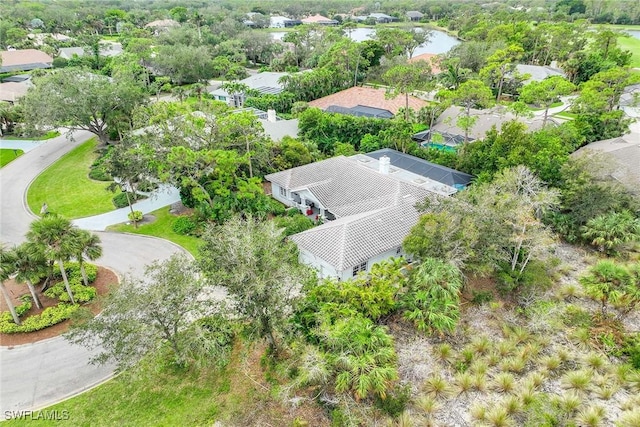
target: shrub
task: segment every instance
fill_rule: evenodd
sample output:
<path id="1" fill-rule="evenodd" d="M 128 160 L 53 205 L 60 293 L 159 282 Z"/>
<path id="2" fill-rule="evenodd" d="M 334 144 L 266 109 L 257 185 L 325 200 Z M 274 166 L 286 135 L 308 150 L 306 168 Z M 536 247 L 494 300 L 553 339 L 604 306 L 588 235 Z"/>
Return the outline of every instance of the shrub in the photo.
<path id="1" fill-rule="evenodd" d="M 128 215 L 129 220 L 134 222 L 138 222 L 142 220 L 143 218 L 143 214 L 141 211 L 135 210 L 137 211 L 130 212 Z"/>
<path id="2" fill-rule="evenodd" d="M 24 320 L 21 326 L 13 323 L 10 313 L 4 311 L 0 316 L 0 333 L 7 333 L 5 334 L 32 332 L 40 330 L 59 323 L 70 318 L 78 309 L 80 305 L 61 304 L 55 306 L 46 308 L 41 314 L 29 317 Z"/>
<path id="3" fill-rule="evenodd" d="M 472 303 L 479 305 L 481 305 L 492 301 L 493 300 L 493 296 L 492 292 L 488 291 L 478 291 L 472 290 Z"/>
<path id="4" fill-rule="evenodd" d="M 94 167 L 96 168 L 91 168 L 88 175 L 90 179 L 96 180 L 99 181 L 111 181 L 113 180 L 112 176 L 108 173 L 104 167 Z"/>
<path id="5" fill-rule="evenodd" d="M 269 207 L 269 212 L 275 216 L 280 216 L 284 215 L 287 210 L 285 205 L 278 201 L 272 198 L 268 198 L 269 202 L 268 201 Z M 297 211 L 297 209 L 294 210 Z"/>
<path id="6" fill-rule="evenodd" d="M 411 388 L 407 385 L 402 386 L 397 386 L 387 394 L 385 399 L 382 399 L 377 395 L 374 402 L 375 406 L 390 416 L 396 418 L 404 412 L 411 396 Z"/>
<path id="7" fill-rule="evenodd" d="M 127 199 L 127 193 L 122 192 L 115 195 L 112 200 L 113 203 L 116 208 L 122 208 L 130 206 Z M 137 194 L 129 193 L 130 198 L 132 203 L 146 198 L 146 196 Z"/>
<path id="8" fill-rule="evenodd" d="M 300 214 L 293 216 L 287 216 L 275 218 L 274 220 L 277 226 L 284 229 L 283 234 L 286 236 L 290 236 L 312 228 L 313 228 L 314 224 L 312 220 L 306 217 L 305 215 Z"/>
<path id="9" fill-rule="evenodd" d="M 80 280 L 74 278 L 73 282 L 70 278 L 70 287 L 76 302 L 81 303 L 89 302 L 97 297 L 97 290 L 91 286 L 84 286 L 80 278 Z M 44 292 L 45 295 L 50 298 L 56 298 L 62 302 L 70 302 L 70 299 L 65 287 L 64 282 L 60 282 L 55 285 Z"/>
<path id="10" fill-rule="evenodd" d="M 67 274 L 68 278 L 71 283 L 77 282 L 78 284 L 82 283 L 82 276 L 80 270 L 79 263 L 75 262 L 64 262 L 64 268 Z M 96 280 L 97 276 L 98 268 L 96 265 L 88 263 L 83 263 L 84 267 L 87 277 L 89 284 Z M 54 269 L 53 277 L 59 280 L 63 278 L 59 270 L 60 269 Z"/>
<path id="11" fill-rule="evenodd" d="M 187 235 L 193 233 L 197 227 L 197 222 L 192 219 L 191 217 L 187 216 L 180 216 L 174 220 L 172 226 L 172 230 L 177 233 L 183 235 Z"/>

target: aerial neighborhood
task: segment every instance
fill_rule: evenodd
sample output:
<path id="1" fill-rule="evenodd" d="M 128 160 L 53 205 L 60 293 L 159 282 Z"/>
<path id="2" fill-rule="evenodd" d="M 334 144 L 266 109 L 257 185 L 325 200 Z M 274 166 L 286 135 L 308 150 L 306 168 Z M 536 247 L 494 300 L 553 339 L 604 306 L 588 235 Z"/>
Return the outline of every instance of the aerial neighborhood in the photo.
<path id="1" fill-rule="evenodd" d="M 256 1 L 139 0 L 135 1 L 5 0 L 0 17 L 0 411 L 7 427 L 36 421 L 70 425 L 219 426 L 585 426 L 640 427 L 640 2 L 574 0 Z"/>

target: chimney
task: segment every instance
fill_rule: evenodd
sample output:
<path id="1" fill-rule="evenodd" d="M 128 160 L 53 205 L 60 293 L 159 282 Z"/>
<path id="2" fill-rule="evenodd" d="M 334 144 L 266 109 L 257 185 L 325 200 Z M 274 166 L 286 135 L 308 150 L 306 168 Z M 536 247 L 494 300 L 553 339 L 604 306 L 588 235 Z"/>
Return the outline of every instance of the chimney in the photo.
<path id="1" fill-rule="evenodd" d="M 389 174 L 390 164 L 390 158 L 385 155 L 379 158 L 379 172 L 382 174 Z"/>
<path id="2" fill-rule="evenodd" d="M 272 109 L 268 109 L 267 112 L 267 121 L 275 123 L 277 121 L 276 112 L 276 111 Z"/>

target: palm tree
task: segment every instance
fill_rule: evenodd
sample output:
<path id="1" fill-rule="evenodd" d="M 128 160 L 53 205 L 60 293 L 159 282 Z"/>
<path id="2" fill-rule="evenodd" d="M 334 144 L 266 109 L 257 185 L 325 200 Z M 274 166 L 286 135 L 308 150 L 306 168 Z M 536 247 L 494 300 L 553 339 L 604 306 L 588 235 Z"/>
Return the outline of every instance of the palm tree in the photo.
<path id="1" fill-rule="evenodd" d="M 27 234 L 27 239 L 41 248 L 46 258 L 51 259 L 56 261 L 64 281 L 66 290 L 69 295 L 71 303 L 76 304 L 71 290 L 64 266 L 64 261 L 68 260 L 73 254 L 73 246 L 74 228 L 69 220 L 57 215 L 50 215 L 39 219 L 31 223 L 30 228 Z"/>
<path id="2" fill-rule="evenodd" d="M 4 281 L 8 279 L 13 273 L 14 258 L 15 256 L 14 252 L 6 249 L 5 245 L 0 245 L 0 288 L 14 321 L 17 325 L 21 324 L 20 320 L 14 306 L 8 291 L 4 285 Z"/>
<path id="3" fill-rule="evenodd" d="M 15 256 L 14 267 L 17 274 L 15 280 L 19 283 L 26 283 L 32 296 L 32 298 L 38 308 L 43 308 L 32 281 L 39 279 L 43 275 L 47 268 L 47 262 L 43 252 L 34 244 L 30 242 L 26 242 L 14 248 Z"/>
<path id="4" fill-rule="evenodd" d="M 100 238 L 96 235 L 85 230 L 75 230 L 73 245 L 74 255 L 79 264 L 79 265 L 85 287 L 88 286 L 88 281 L 84 265 L 85 258 L 89 260 L 94 261 L 102 255 L 102 250 Z"/>

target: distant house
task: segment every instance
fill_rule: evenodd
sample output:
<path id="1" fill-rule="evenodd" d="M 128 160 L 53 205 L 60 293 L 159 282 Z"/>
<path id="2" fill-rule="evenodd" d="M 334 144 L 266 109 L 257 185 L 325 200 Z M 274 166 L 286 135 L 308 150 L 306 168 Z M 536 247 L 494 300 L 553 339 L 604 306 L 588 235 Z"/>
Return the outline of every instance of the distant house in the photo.
<path id="1" fill-rule="evenodd" d="M 424 16 L 424 14 L 418 11 L 407 11 L 406 14 L 410 21 L 420 21 Z"/>
<path id="2" fill-rule="evenodd" d="M 270 23 L 269 28 L 285 28 L 297 26 L 303 24 L 300 20 L 293 19 L 282 16 L 270 16 Z"/>
<path id="3" fill-rule="evenodd" d="M 519 74 L 523 75 L 527 74 L 530 75 L 529 79 L 522 83 L 526 84 L 533 81 L 541 81 L 549 77 L 556 76 L 566 77 L 566 74 L 561 69 L 548 66 L 542 66 L 522 64 L 516 65 L 516 70 Z"/>
<path id="4" fill-rule="evenodd" d="M 238 81 L 238 83 L 243 84 L 251 89 L 256 90 L 262 94 L 277 94 L 283 91 L 284 87 L 279 81 L 283 76 L 289 75 L 289 73 L 273 72 L 262 72 L 250 76 L 245 79 Z M 209 92 L 215 99 L 226 103 L 231 106 L 242 107 L 246 98 L 245 93 L 234 94 L 230 94 L 225 90 L 221 88 L 218 88 Z"/>
<path id="5" fill-rule="evenodd" d="M 339 21 L 331 19 L 318 14 L 315 15 L 311 16 L 310 16 L 301 20 L 302 24 L 314 24 L 326 26 L 330 26 L 337 25 Z"/>
<path id="6" fill-rule="evenodd" d="M 398 18 L 388 15 L 381 13 L 371 13 L 368 17 L 368 18 L 372 18 L 376 20 L 377 23 L 388 23 L 395 22 L 399 21 L 399 18 Z"/>
<path id="7" fill-rule="evenodd" d="M 255 114 L 262 126 L 266 135 L 274 141 L 281 141 L 286 136 L 294 138 L 298 138 L 298 119 L 293 119 L 285 120 L 278 117 L 275 110 L 264 111 L 254 108 L 244 108 L 233 111 L 235 113 L 249 111 Z"/>
<path id="8" fill-rule="evenodd" d="M 413 135 L 413 139 L 418 142 L 434 141 L 437 134 L 437 139 L 441 139 L 440 143 L 452 147 L 463 143 L 465 138 L 465 131 L 456 124 L 459 117 L 467 115 L 462 107 L 455 106 L 451 106 L 440 115 L 431 129 Z M 543 126 L 543 117 L 535 117 L 531 119 L 518 117 L 499 108 L 493 108 L 491 109 L 482 110 L 470 109 L 470 115 L 479 117 L 473 128 L 468 131 L 468 142 L 478 139 L 484 138 L 487 132 L 494 126 L 499 130 L 505 122 L 517 119 L 520 122 L 526 125 L 529 131 L 540 130 Z M 555 123 L 552 118 L 548 118 L 547 125 Z"/>
<path id="9" fill-rule="evenodd" d="M 156 20 L 148 23 L 144 27 L 150 29 L 157 35 L 174 27 L 179 27 L 180 23 L 172 19 L 164 19 L 162 20 Z"/>
<path id="10" fill-rule="evenodd" d="M 427 199 L 456 193 L 456 188 L 431 177 L 451 177 L 451 170 L 438 172 L 442 167 L 408 155 L 387 149 L 367 154 L 360 154 L 350 157 L 340 156 L 265 176 L 272 186 L 272 196 L 286 205 L 298 208 L 309 216 L 323 218 L 326 223 L 290 237 L 298 245 L 301 261 L 316 268 L 321 277 L 346 280 L 363 271 L 368 271 L 373 264 L 391 257 L 404 255 L 402 242 L 421 215 L 414 205 Z"/>
<path id="11" fill-rule="evenodd" d="M 28 71 L 36 69 L 42 69 L 51 68 L 53 60 L 53 58 L 44 52 L 34 49 L 24 49 L 22 50 L 17 50 L 1 51 L 0 56 L 2 60 L 0 63 L 0 73 Z"/>
<path id="12" fill-rule="evenodd" d="M 635 194 L 640 194 L 640 133 L 630 133 L 621 137 L 593 142 L 577 150 L 572 156 L 584 155 L 586 152 L 607 153 L 616 164 L 615 170 L 612 174 L 613 178 L 634 190 Z"/>
<path id="13" fill-rule="evenodd" d="M 25 95 L 32 84 L 29 80 L 25 80 L 19 82 L 11 81 L 0 83 L 0 101 L 12 103 L 16 102 L 19 98 Z"/>
<path id="14" fill-rule="evenodd" d="M 100 55 L 106 57 L 111 57 L 119 55 L 123 52 L 123 48 L 121 43 L 104 41 L 100 43 Z M 68 47 L 66 48 L 60 48 L 58 56 L 67 60 L 73 58 L 74 55 L 81 57 L 87 53 L 84 47 Z"/>
<path id="15" fill-rule="evenodd" d="M 384 118 L 390 118 L 396 115 L 400 109 L 405 107 L 406 104 L 405 95 L 400 95 L 388 100 L 385 89 L 366 87 L 360 87 L 356 86 L 328 96 L 309 102 L 309 107 L 316 107 L 325 111 L 357 116 Z M 428 104 L 427 102 L 413 96 L 409 96 L 409 108 L 417 111 Z"/>
<path id="16" fill-rule="evenodd" d="M 424 53 L 413 57 L 408 60 L 409 63 L 415 63 L 419 61 L 424 61 L 428 63 L 431 67 L 433 74 L 438 74 L 442 72 L 440 68 L 440 58 L 438 54 Z"/>

